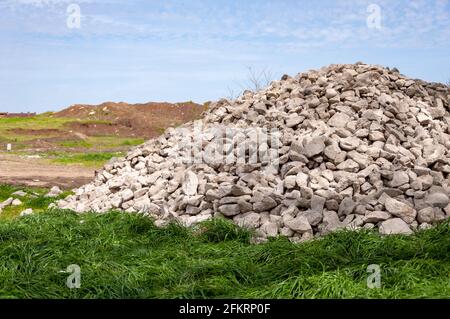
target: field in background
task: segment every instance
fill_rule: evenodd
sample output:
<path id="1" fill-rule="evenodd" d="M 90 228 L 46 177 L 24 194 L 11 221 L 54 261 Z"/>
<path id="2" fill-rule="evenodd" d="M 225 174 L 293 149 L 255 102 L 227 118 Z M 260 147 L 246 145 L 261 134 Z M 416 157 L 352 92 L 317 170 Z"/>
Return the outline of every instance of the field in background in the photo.
<path id="1" fill-rule="evenodd" d="M 166 128 L 178 126 L 188 121 L 198 119 L 207 106 L 189 102 L 173 104 L 165 103 L 130 104 L 109 102 L 97 106 L 87 105 L 75 105 L 56 113 L 49 112 L 30 117 L 0 118 L 0 154 L 5 153 L 7 143 L 12 145 L 12 154 L 23 156 L 37 156 L 55 163 L 66 164 L 79 164 L 91 167 L 100 167 L 112 157 L 121 156 L 132 147 L 141 144 L 147 139 L 158 136 L 163 133 Z"/>
<path id="2" fill-rule="evenodd" d="M 49 112 L 29 117 L 22 117 L 0 118 L 0 169 L 8 173 L 0 175 L 0 183 L 17 184 L 32 186 L 53 186 L 52 184 L 67 188 L 80 186 L 94 177 L 94 170 L 100 168 L 113 157 L 121 157 L 132 147 L 143 143 L 148 139 L 159 136 L 169 127 L 176 127 L 186 122 L 200 118 L 202 113 L 206 110 L 207 104 L 201 105 L 190 102 L 172 104 L 168 103 L 154 103 L 138 104 L 116 103 L 109 102 L 98 105 L 75 105 L 56 113 Z M 61 173 L 60 166 L 72 165 L 73 174 L 66 172 Z M 12 144 L 12 152 L 6 151 L 7 144 Z"/>
<path id="3" fill-rule="evenodd" d="M 46 159 L 50 162 L 68 164 L 79 164 L 89 166 L 100 166 L 112 157 L 123 155 L 130 147 L 141 144 L 145 141 L 145 137 L 124 137 L 113 135 L 107 135 L 89 136 L 82 133 L 71 130 L 70 127 L 73 123 L 90 125 L 97 122 L 90 120 L 76 120 L 68 118 L 59 118 L 47 113 L 33 117 L 25 118 L 8 118 L 0 119 L 0 144 L 2 148 L 0 152 L 6 154 L 6 144 L 12 144 L 12 151 L 7 154 L 14 154 L 20 156 L 31 156 Z"/>

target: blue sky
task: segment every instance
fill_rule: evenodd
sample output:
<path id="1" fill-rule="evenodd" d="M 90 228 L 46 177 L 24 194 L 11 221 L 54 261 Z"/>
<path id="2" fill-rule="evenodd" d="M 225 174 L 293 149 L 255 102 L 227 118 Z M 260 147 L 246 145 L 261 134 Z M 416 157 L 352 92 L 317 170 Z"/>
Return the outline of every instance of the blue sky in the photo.
<path id="1" fill-rule="evenodd" d="M 249 66 L 255 70 L 268 69 L 277 79 L 283 74 L 293 74 L 333 63 L 353 63 L 359 61 L 396 67 L 405 75 L 430 81 L 445 82 L 450 79 L 450 5 L 448 0 L 367 0 L 324 0 L 306 1 L 272 0 L 146 0 L 0 0 L 0 111 L 20 112 L 58 110 L 76 103 L 96 104 L 106 101 L 123 101 L 134 103 L 152 101 L 168 101 L 173 102 L 191 100 L 201 102 L 217 99 L 229 95 L 229 88 L 237 92 L 246 80 Z M 67 8 L 70 4 L 77 4 L 81 11 L 80 28 L 69 28 Z M 379 8 L 379 20 L 374 20 L 373 4 Z M 380 21 L 375 29 L 370 21 Z"/>

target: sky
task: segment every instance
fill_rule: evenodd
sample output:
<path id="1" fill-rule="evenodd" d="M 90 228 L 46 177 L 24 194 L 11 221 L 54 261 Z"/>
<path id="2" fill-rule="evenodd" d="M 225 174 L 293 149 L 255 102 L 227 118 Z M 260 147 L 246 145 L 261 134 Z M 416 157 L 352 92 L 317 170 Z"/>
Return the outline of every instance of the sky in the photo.
<path id="1" fill-rule="evenodd" d="M 274 79 L 278 79 L 284 74 L 294 75 L 331 64 L 363 62 L 398 68 L 404 75 L 433 82 L 447 82 L 450 78 L 450 3 L 446 0 L 303 0 L 121 0 L 0 0 L 0 112 L 35 112 L 56 111 L 74 104 L 97 104 L 107 101 L 138 103 L 153 101 L 181 102 L 191 100 L 200 103 L 234 95 L 248 85 L 249 67 L 256 72 L 264 70 Z"/>

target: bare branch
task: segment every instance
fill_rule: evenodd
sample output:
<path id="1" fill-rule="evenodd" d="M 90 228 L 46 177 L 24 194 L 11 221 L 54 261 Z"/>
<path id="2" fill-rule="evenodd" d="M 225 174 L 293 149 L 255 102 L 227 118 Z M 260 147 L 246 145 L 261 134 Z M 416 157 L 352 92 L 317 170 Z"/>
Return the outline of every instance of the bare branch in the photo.
<path id="1" fill-rule="evenodd" d="M 235 90 L 229 86 L 228 85 L 227 90 L 228 90 L 227 99 L 231 101 L 236 99 L 237 98 Z"/>
<path id="2" fill-rule="evenodd" d="M 248 88 L 249 88 L 254 91 L 258 91 L 269 85 L 273 79 L 273 75 L 272 72 L 265 67 L 258 71 L 255 70 L 251 67 L 247 67 L 248 71 Z"/>
<path id="3" fill-rule="evenodd" d="M 240 88 L 239 92 L 229 86 L 227 89 L 227 98 L 231 100 L 237 99 L 241 95 L 246 91 L 249 90 L 256 92 L 261 90 L 270 85 L 274 78 L 274 74 L 266 67 L 259 70 L 256 70 L 250 66 L 247 67 L 247 79 L 245 82 L 241 82 L 235 81 L 236 86 Z"/>

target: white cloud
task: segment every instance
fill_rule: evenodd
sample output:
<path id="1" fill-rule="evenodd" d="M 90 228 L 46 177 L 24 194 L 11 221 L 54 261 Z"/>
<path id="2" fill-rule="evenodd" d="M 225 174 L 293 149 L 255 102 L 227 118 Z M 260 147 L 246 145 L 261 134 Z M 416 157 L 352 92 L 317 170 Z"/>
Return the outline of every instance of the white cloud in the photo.
<path id="1" fill-rule="evenodd" d="M 410 1 L 372 0 L 340 1 L 318 1 L 311 3 L 288 1 L 273 1 L 263 0 L 256 2 L 216 2 L 204 0 L 190 1 L 183 5 L 175 0 L 145 2 L 121 1 L 109 0 L 107 6 L 105 1 L 83 0 L 9 0 L 3 3 L 20 9 L 25 16 L 22 20 L 23 25 L 16 25 L 17 29 L 53 35 L 72 35 L 62 22 L 66 13 L 58 7 L 72 3 L 90 3 L 86 8 L 82 6 L 82 27 L 76 34 L 93 37 L 110 36 L 150 37 L 166 40 L 212 41 L 240 41 L 249 45 L 265 44 L 272 46 L 281 46 L 288 43 L 304 46 L 317 46 L 338 45 L 346 46 L 364 43 L 371 46 L 390 46 L 409 45 L 423 47 L 436 45 L 435 39 L 449 42 L 450 23 L 449 4 L 447 0 L 420 0 Z M 372 3 L 378 4 L 381 8 L 382 22 L 382 30 L 371 30 L 366 26 L 367 6 Z M 26 7 L 34 7 L 42 11 L 26 10 Z"/>

